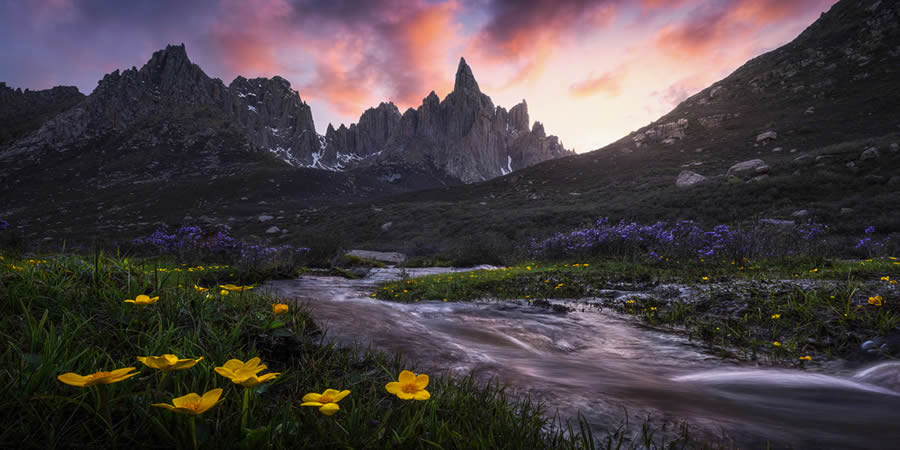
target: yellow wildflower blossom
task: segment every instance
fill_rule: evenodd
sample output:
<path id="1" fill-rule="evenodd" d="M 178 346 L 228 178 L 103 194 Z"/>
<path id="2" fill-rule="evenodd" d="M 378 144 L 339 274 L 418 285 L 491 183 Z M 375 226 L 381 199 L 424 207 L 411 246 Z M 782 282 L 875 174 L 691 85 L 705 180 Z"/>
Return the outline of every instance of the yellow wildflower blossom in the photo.
<path id="1" fill-rule="evenodd" d="M 338 391 L 333 389 L 326 389 L 322 394 L 314 393 L 307 393 L 302 399 L 301 406 L 308 406 L 319 407 L 319 411 L 326 416 L 330 416 L 338 412 L 339 408 L 338 402 L 345 397 L 350 394 L 349 390 Z"/>
<path id="2" fill-rule="evenodd" d="M 425 374 L 421 374 L 417 375 L 410 371 L 404 370 L 399 374 L 398 381 L 388 383 L 384 386 L 388 392 L 395 395 L 399 398 L 405 400 L 426 400 L 430 398 L 430 393 L 425 389 L 429 382 L 429 377 Z"/>
<path id="3" fill-rule="evenodd" d="M 180 414 L 198 415 L 204 413 L 215 405 L 219 400 L 223 391 L 220 387 L 207 392 L 201 396 L 195 393 L 191 393 L 184 396 L 173 399 L 172 404 L 160 403 L 152 404 L 152 406 L 161 407 Z"/>
<path id="4" fill-rule="evenodd" d="M 259 384 L 275 379 L 280 373 L 270 373 L 258 375 L 261 371 L 265 370 L 267 366 L 260 363 L 260 358 L 255 357 L 245 362 L 235 359 L 228 360 L 223 366 L 214 368 L 215 372 L 229 379 L 234 383 L 246 387 L 253 387 Z"/>
<path id="5" fill-rule="evenodd" d="M 66 384 L 79 387 L 87 387 L 102 384 L 112 384 L 124 380 L 133 376 L 138 375 L 138 372 L 128 373 L 137 369 L 134 367 L 128 367 L 111 371 L 100 371 L 89 375 L 83 376 L 70 372 L 57 376 L 58 380 Z"/>
<path id="6" fill-rule="evenodd" d="M 159 298 L 158 296 L 152 298 L 146 295 L 139 295 L 134 299 L 127 299 L 123 302 L 143 305 L 155 304 Z"/>
<path id="7" fill-rule="evenodd" d="M 195 359 L 179 359 L 175 354 L 164 354 L 160 356 L 138 356 L 137 359 L 146 366 L 155 369 L 168 372 L 171 371 L 191 368 L 204 358 L 202 357 Z"/>

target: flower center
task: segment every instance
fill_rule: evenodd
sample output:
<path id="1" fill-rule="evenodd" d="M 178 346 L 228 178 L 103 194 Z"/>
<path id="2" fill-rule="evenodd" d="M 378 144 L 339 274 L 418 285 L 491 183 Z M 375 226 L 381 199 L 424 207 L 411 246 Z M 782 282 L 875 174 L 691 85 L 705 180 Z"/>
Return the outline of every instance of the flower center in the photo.
<path id="1" fill-rule="evenodd" d="M 201 404 L 198 400 L 198 402 L 194 402 L 188 403 L 183 404 L 182 408 L 193 410 L 195 410 L 195 411 L 200 409 Z"/>
<path id="2" fill-rule="evenodd" d="M 332 398 L 328 396 L 322 395 L 319 400 L 319 403 L 323 403 L 324 404 L 333 402 L 333 400 Z"/>
<path id="3" fill-rule="evenodd" d="M 411 394 L 415 394 L 418 390 L 418 389 L 415 383 L 410 383 L 402 386 L 402 388 L 403 392 Z"/>

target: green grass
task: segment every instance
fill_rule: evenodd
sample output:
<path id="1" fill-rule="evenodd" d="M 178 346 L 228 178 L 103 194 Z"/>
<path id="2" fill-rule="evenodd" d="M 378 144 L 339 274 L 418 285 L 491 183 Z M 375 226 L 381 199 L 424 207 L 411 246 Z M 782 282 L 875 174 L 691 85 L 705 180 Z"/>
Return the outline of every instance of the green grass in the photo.
<path id="1" fill-rule="evenodd" d="M 305 311 L 292 305 L 288 314 L 273 315 L 272 304 L 279 300 L 257 288 L 221 295 L 217 283 L 248 284 L 232 275 L 229 267 L 161 267 L 152 263 L 96 255 L 92 258 L 63 255 L 28 261 L 10 258 L 0 259 L 0 335 L 6 343 L 0 356 L 0 448 L 115 447 L 154 448 L 193 448 L 190 417 L 152 406 L 192 392 L 201 394 L 215 388 L 225 389 L 220 403 L 197 418 L 195 430 L 200 448 L 395 448 L 577 448 L 684 445 L 684 437 L 668 442 L 645 430 L 642 442 L 631 444 L 622 429 L 595 436 L 581 422 L 565 423 L 525 397 L 509 397 L 502 386 L 477 384 L 469 377 L 433 377 L 428 387 L 432 398 L 427 401 L 403 401 L 387 393 L 383 386 L 404 369 L 415 370 L 399 358 L 371 351 L 335 347 L 321 342 L 323 334 Z M 258 356 L 270 367 L 265 372 L 280 372 L 276 379 L 250 389 L 246 428 L 240 425 L 244 390 L 212 370 L 232 358 L 246 360 Z M 81 375 L 135 366 L 139 375 L 113 384 L 81 388 L 60 383 L 56 376 L 70 371 Z M 315 408 L 300 406 L 302 395 L 330 388 L 352 390 L 333 417 L 322 416 Z M 182 358 L 203 358 L 195 367 L 163 374 L 136 361 L 137 356 L 158 355 L 171 352 Z M 156 304 L 140 306 L 123 302 L 140 294 L 160 297 Z M 195 284 L 211 288 L 204 293 L 194 289 Z"/>
<path id="2" fill-rule="evenodd" d="M 689 335 L 722 352 L 724 356 L 745 359 L 767 358 L 776 363 L 802 363 L 803 355 L 823 360 L 837 357 L 868 358 L 872 354 L 860 354 L 859 344 L 875 337 L 900 337 L 900 288 L 889 281 L 900 277 L 900 261 L 889 258 L 858 261 L 800 258 L 768 261 L 695 260 L 691 261 L 666 260 L 635 262 L 604 260 L 564 263 L 533 262 L 500 269 L 435 275 L 381 284 L 372 295 L 379 299 L 408 302 L 428 300 L 461 301 L 497 299 L 527 302 L 539 306 L 550 306 L 546 299 L 576 299 L 637 317 L 646 323 Z M 653 290 L 667 284 L 677 284 L 699 289 L 700 295 L 687 300 L 666 298 Z M 635 296 L 622 299 L 609 298 L 604 290 L 647 291 L 650 296 Z M 820 281 L 820 288 L 801 288 L 796 282 Z M 868 299 L 877 295 L 883 296 L 883 306 L 870 305 Z M 879 357 L 896 356 L 893 350 Z"/>

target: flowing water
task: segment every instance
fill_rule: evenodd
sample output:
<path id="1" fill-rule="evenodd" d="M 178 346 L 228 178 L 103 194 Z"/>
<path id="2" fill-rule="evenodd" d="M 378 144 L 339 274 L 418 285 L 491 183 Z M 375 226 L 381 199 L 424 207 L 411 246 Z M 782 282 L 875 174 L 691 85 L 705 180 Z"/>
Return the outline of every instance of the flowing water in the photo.
<path id="1" fill-rule="evenodd" d="M 308 307 L 313 318 L 327 330 L 329 338 L 340 344 L 362 344 L 380 350 L 403 354 L 427 373 L 474 373 L 479 381 L 494 379 L 542 401 L 565 417 L 574 417 L 580 412 L 596 431 L 611 430 L 622 424 L 626 414 L 638 425 L 649 415 L 652 426 L 689 421 L 692 434 L 725 434 L 743 447 L 759 447 L 770 441 L 777 447 L 789 442 L 796 448 L 900 448 L 900 363 L 886 363 L 860 370 L 832 366 L 825 372 L 763 368 L 722 360 L 678 336 L 649 329 L 626 317 L 590 308 L 559 315 L 540 308 L 504 302 L 447 303 L 441 302 L 392 303 L 369 298 L 375 284 L 401 277 L 400 269 L 375 269 L 364 279 L 354 280 L 332 277 L 303 277 L 297 280 L 272 282 L 270 286 L 280 297 L 293 298 Z M 407 269 L 409 276 L 422 276 L 456 269 Z"/>

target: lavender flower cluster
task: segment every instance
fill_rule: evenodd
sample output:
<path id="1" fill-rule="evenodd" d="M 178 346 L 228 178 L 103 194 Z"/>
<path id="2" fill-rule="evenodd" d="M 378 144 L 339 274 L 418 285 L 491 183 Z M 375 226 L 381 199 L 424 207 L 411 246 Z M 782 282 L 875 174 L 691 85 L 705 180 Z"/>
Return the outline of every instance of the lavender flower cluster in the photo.
<path id="1" fill-rule="evenodd" d="M 826 225 L 810 222 L 793 226 L 764 223 L 758 223 L 746 228 L 719 225 L 710 230 L 705 230 L 693 221 L 663 222 L 647 225 L 626 222 L 610 223 L 608 218 L 600 218 L 593 225 L 564 233 L 557 233 L 544 240 L 533 239 L 528 248 L 534 257 L 566 257 L 596 255 L 631 258 L 647 256 L 658 259 L 691 257 L 708 258 L 716 257 L 732 259 L 781 256 L 797 254 L 815 254 L 822 249 L 828 229 Z"/>
<path id="2" fill-rule="evenodd" d="M 9 223 L 6 220 L 0 219 L 0 230 L 5 230 L 9 227 Z"/>
<path id="3" fill-rule="evenodd" d="M 309 252 L 309 248 L 285 246 L 272 247 L 242 242 L 231 237 L 227 231 L 217 230 L 204 231 L 200 226 L 184 225 L 170 232 L 168 226 L 161 226 L 149 236 L 133 240 L 132 243 L 143 253 L 174 256 L 180 261 L 197 263 L 214 261 L 254 268 L 268 267 L 275 265 L 285 266 L 299 263 Z"/>

